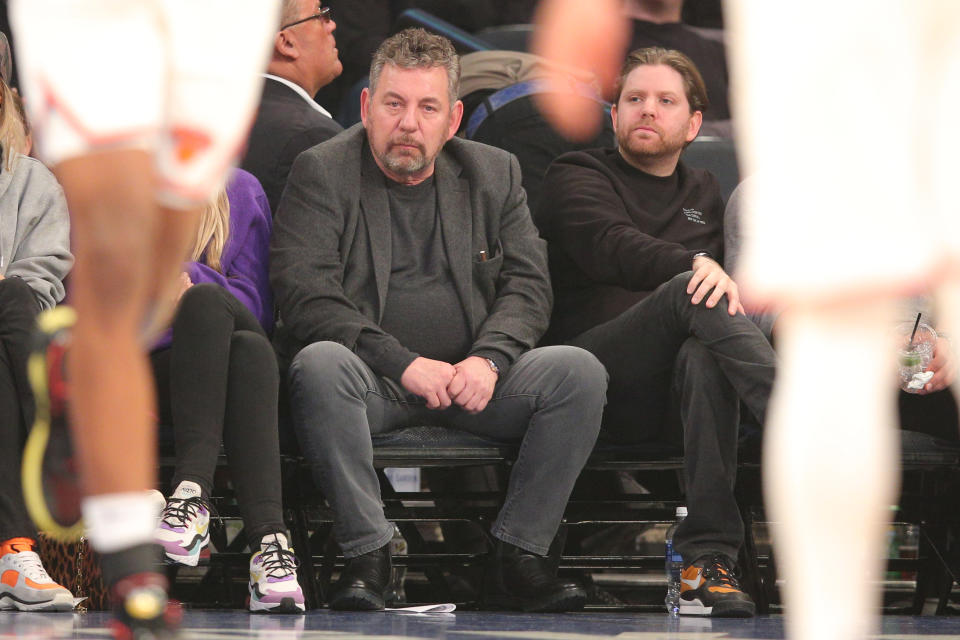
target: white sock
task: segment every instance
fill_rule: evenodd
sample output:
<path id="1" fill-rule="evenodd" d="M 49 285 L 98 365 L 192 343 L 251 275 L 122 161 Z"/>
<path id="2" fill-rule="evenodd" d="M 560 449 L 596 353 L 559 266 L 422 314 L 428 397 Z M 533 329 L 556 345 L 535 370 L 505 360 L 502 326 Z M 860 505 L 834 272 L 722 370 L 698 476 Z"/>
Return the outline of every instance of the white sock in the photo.
<path id="1" fill-rule="evenodd" d="M 200 497 L 202 492 L 200 486 L 195 482 L 183 480 L 185 481 L 181 481 L 174 492 L 172 497 L 183 499 L 187 499 L 193 497 Z"/>
<path id="2" fill-rule="evenodd" d="M 157 518 L 154 501 L 148 492 L 144 491 L 106 494 L 84 497 L 81 506 L 87 535 L 93 548 L 102 553 L 110 553 L 142 544 L 152 542 Z"/>
<path id="3" fill-rule="evenodd" d="M 153 505 L 156 517 L 159 518 L 163 511 L 166 505 L 166 499 L 162 493 L 154 488 L 146 492 L 150 499 Z"/>

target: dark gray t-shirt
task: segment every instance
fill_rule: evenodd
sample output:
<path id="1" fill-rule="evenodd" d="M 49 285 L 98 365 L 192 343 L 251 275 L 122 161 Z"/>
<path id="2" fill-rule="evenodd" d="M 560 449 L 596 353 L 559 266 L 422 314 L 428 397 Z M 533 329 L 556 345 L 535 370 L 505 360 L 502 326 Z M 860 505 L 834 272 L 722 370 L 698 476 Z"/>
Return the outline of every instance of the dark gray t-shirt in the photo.
<path id="1" fill-rule="evenodd" d="M 387 180 L 387 186 L 391 223 L 392 267 L 381 328 L 393 336 L 407 349 L 424 357 L 454 363 L 466 357 L 473 343 L 462 303 L 454 285 L 445 248 L 437 204 L 437 196 L 433 176 L 419 184 L 411 186 L 403 185 Z"/>

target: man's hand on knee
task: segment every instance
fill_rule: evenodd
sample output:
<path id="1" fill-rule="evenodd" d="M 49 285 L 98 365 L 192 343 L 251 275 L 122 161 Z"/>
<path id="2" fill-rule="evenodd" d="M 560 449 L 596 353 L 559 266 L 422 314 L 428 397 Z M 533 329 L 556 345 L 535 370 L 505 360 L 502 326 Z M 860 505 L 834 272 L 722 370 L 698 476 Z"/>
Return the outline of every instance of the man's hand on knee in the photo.
<path id="1" fill-rule="evenodd" d="M 706 256 L 702 255 L 695 258 L 693 264 L 693 274 L 687 286 L 687 293 L 692 295 L 691 300 L 692 304 L 698 304 L 706 297 L 705 307 L 712 308 L 717 305 L 724 294 L 728 296 L 728 312 L 731 316 L 744 312 L 740 299 L 737 285 L 716 261 Z"/>
<path id="2" fill-rule="evenodd" d="M 492 396 L 498 377 L 485 358 L 477 356 L 471 356 L 455 364 L 456 374 L 447 389 L 450 396 L 456 404 L 471 413 L 478 413 L 484 410 Z"/>
<path id="3" fill-rule="evenodd" d="M 447 388 L 456 373 L 454 366 L 448 363 L 418 356 L 407 368 L 402 375 L 400 381 L 405 389 L 425 399 L 427 409 L 446 409 L 452 404 Z"/>

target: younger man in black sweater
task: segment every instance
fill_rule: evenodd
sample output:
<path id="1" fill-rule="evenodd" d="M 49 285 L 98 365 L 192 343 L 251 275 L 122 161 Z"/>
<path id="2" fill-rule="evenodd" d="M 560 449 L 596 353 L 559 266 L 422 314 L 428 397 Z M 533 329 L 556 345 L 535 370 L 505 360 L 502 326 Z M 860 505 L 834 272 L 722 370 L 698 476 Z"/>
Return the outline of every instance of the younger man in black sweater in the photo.
<path id="1" fill-rule="evenodd" d="M 744 533 L 734 495 L 740 399 L 762 422 L 774 374 L 775 354 L 761 333 L 743 313 L 736 285 L 720 266 L 723 250 L 723 203 L 716 180 L 709 172 L 684 167 L 678 160 L 685 145 L 697 136 L 707 102 L 703 82 L 693 62 L 677 51 L 649 47 L 630 53 L 621 73 L 612 117 L 618 149 L 575 152 L 560 157 L 548 170 L 536 221 L 549 246 L 555 303 L 549 338 L 586 348 L 597 356 L 608 370 L 610 381 L 601 437 L 616 441 L 657 440 L 668 417 L 678 412 L 683 430 L 689 515 L 676 532 L 674 542 L 684 560 L 679 613 L 692 615 L 753 616 L 755 604 L 738 587 L 734 567 Z"/>

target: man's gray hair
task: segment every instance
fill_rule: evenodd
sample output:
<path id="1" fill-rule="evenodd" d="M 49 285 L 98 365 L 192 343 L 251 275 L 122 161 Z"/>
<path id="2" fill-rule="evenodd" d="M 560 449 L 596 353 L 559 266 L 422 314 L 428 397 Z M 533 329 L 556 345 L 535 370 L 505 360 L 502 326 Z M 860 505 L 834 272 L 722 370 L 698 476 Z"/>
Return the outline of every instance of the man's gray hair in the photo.
<path id="1" fill-rule="evenodd" d="M 299 0 L 282 0 L 281 5 L 280 21 L 277 28 L 295 21 L 301 16 L 298 15 L 299 5 Z"/>
<path id="2" fill-rule="evenodd" d="M 377 84 L 384 65 L 388 63 L 404 69 L 441 67 L 445 69 L 448 79 L 448 89 L 451 110 L 458 98 L 460 75 L 460 60 L 450 40 L 440 35 L 432 34 L 421 28 L 408 28 L 386 39 L 375 52 L 371 65 L 369 77 L 369 89 L 371 94 L 375 93 Z"/>

